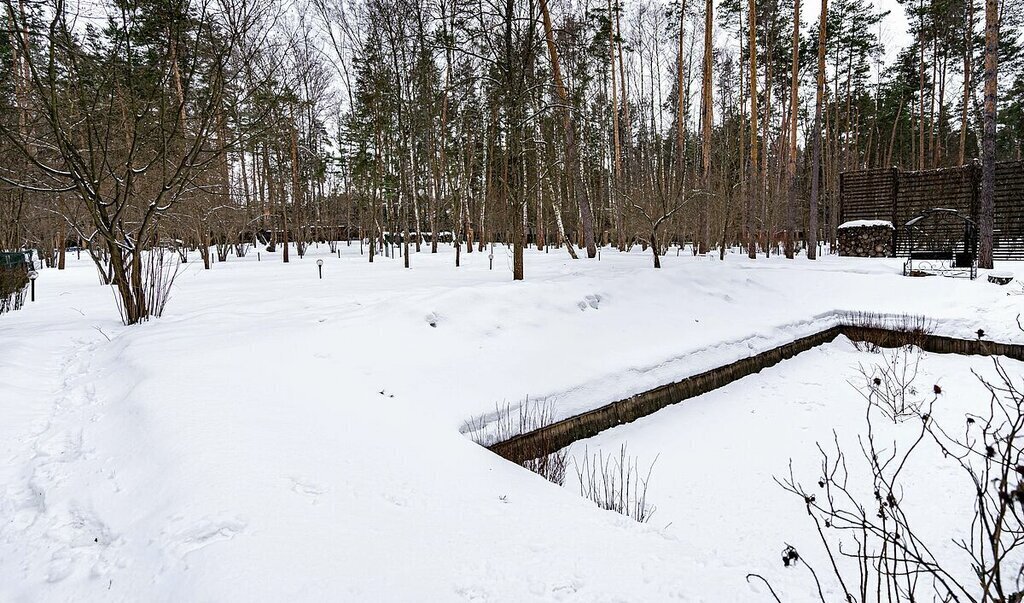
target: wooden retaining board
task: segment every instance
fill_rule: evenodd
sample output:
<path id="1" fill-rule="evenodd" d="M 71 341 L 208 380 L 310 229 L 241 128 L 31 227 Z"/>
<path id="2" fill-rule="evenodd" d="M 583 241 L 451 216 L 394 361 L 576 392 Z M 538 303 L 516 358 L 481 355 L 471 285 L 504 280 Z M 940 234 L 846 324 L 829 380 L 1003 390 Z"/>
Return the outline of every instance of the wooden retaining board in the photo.
<path id="1" fill-rule="evenodd" d="M 491 445 L 490 450 L 511 461 L 520 463 L 553 453 L 577 441 L 595 436 L 600 432 L 654 413 L 666 407 L 712 391 L 818 346 L 833 341 L 842 334 L 854 341 L 866 342 L 883 347 L 899 347 L 910 342 L 927 352 L 969 355 L 996 355 L 1024 361 L 1024 345 L 992 342 L 981 339 L 962 339 L 923 333 L 908 333 L 902 330 L 848 325 L 838 325 L 734 362 L 626 398 Z"/>

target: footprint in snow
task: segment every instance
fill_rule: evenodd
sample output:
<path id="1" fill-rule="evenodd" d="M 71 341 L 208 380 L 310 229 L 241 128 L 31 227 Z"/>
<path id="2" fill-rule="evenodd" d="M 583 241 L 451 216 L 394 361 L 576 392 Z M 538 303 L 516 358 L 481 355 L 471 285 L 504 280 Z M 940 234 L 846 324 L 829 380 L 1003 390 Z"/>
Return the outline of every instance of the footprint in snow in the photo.
<path id="1" fill-rule="evenodd" d="M 35 459 L 50 457 L 65 463 L 82 457 L 83 443 L 83 433 L 81 428 L 59 432 L 39 440 L 35 446 Z"/>
<path id="2" fill-rule="evenodd" d="M 321 495 L 324 494 L 324 489 L 320 486 L 314 483 L 294 478 L 288 478 L 292 485 L 291 490 L 296 493 L 310 498 L 312 504 L 317 504 Z"/>
<path id="3" fill-rule="evenodd" d="M 80 567 L 91 567 L 92 576 L 104 575 L 109 570 L 112 560 L 108 551 L 112 547 L 116 548 L 118 539 L 103 522 L 87 510 L 75 508 L 57 509 L 48 520 L 45 536 L 55 547 L 46 569 L 48 582 L 58 582 L 70 576 Z"/>
<path id="4" fill-rule="evenodd" d="M 183 558 L 192 552 L 214 543 L 234 538 L 237 534 L 242 533 L 247 526 L 245 522 L 235 517 L 226 516 L 224 517 L 209 517 L 201 520 L 177 534 L 174 548 L 179 556 Z"/>
<path id="5" fill-rule="evenodd" d="M 408 499 L 400 495 L 385 493 L 383 496 L 384 499 L 393 505 L 402 508 L 407 507 L 409 503 Z"/>
<path id="6" fill-rule="evenodd" d="M 585 295 L 584 299 L 577 303 L 577 305 L 581 311 L 585 311 L 589 307 L 594 309 L 598 309 L 599 305 L 602 300 L 601 295 L 596 294 Z"/>
<path id="7" fill-rule="evenodd" d="M 551 593 L 558 595 L 573 595 L 579 592 L 579 591 L 582 586 L 582 582 L 579 580 L 574 580 L 570 582 L 561 584 L 556 584 L 551 587 Z"/>
<path id="8" fill-rule="evenodd" d="M 467 601 L 485 601 L 490 599 L 489 593 L 485 590 L 477 586 L 473 586 L 460 586 L 455 589 L 455 593 Z"/>
<path id="9" fill-rule="evenodd" d="M 47 582 L 54 583 L 62 581 L 73 573 L 75 565 L 75 558 L 67 549 L 62 549 L 54 552 L 47 568 Z"/>

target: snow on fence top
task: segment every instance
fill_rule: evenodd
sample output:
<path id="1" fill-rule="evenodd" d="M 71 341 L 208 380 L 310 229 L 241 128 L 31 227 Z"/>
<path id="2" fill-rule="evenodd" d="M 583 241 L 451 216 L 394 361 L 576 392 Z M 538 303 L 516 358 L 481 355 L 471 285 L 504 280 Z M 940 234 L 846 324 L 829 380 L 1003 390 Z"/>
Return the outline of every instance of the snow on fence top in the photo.
<path id="1" fill-rule="evenodd" d="M 887 227 L 891 229 L 894 228 L 892 223 L 890 221 L 882 220 L 854 220 L 852 221 L 848 221 L 838 226 L 838 229 L 868 227 Z"/>

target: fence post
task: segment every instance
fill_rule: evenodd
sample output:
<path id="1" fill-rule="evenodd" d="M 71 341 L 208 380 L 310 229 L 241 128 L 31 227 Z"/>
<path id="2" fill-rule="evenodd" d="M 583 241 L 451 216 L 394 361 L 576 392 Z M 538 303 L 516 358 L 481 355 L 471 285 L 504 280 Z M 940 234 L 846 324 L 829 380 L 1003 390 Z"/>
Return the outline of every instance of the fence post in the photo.
<path id="1" fill-rule="evenodd" d="M 980 192 L 981 172 L 981 165 L 979 160 L 975 157 L 969 166 L 970 171 L 971 189 L 970 214 L 972 220 L 977 224 L 978 220 L 978 204 Z"/>
<path id="2" fill-rule="evenodd" d="M 841 224 L 847 222 L 846 213 L 846 207 L 844 189 L 844 185 L 846 177 L 846 172 L 841 172 L 839 176 L 839 218 L 838 223 Z"/>
<path id="3" fill-rule="evenodd" d="M 893 166 L 890 171 L 892 182 L 892 198 L 891 223 L 893 227 L 892 232 L 892 257 L 898 257 L 898 243 L 900 227 L 897 223 L 897 212 L 901 173 L 899 167 Z"/>

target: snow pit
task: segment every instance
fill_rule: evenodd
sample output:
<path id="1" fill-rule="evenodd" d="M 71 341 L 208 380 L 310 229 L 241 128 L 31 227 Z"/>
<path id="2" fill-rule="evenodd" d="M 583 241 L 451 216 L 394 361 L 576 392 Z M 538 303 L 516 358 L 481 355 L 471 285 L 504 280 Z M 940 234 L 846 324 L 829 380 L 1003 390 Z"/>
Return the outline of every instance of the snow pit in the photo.
<path id="1" fill-rule="evenodd" d="M 690 578 L 687 601 L 774 601 L 761 581 L 745 579 L 750 572 L 764 577 L 786 602 L 807 603 L 819 601 L 812 576 L 803 566 L 785 567 L 781 559 L 784 548 L 791 544 L 818 573 L 827 600 L 843 600 L 839 584 L 831 575 L 828 557 L 801 498 L 779 485 L 791 475 L 810 491 L 821 495 L 822 458 L 818 445 L 835 457 L 836 441 L 844 451 L 854 490 L 869 508 L 873 503 L 868 467 L 860 448 L 867 434 L 865 397 L 880 366 L 899 364 L 912 385 L 906 399 L 933 403 L 932 418 L 953 430 L 963 430 L 967 413 L 986 410 L 990 393 L 973 373 L 999 384 L 992 358 L 925 353 L 915 349 L 901 357 L 896 349 L 872 353 L 843 337 L 721 388 L 571 445 L 568 453 L 577 460 L 596 453 L 618 455 L 623 444 L 644 472 L 654 462 L 645 498 L 654 511 L 647 524 L 689 552 L 696 561 L 696 567 L 685 570 Z M 901 504 L 918 533 L 941 561 L 956 569 L 956 575 L 970 585 L 968 560 L 952 539 L 969 535 L 973 487 L 966 474 L 951 460 L 945 459 L 935 443 L 927 440 L 916 450 L 904 471 Z M 895 423 L 873 416 L 875 441 L 888 452 L 905 450 L 920 432 L 920 420 Z M 1019 387 L 1024 386 L 1024 362 L 1002 358 L 1000 362 Z M 580 479 L 571 460 L 565 488 L 579 492 Z M 849 535 L 826 530 L 827 537 L 853 551 Z M 856 565 L 848 558 L 838 560 L 847 577 L 856 576 Z"/>

